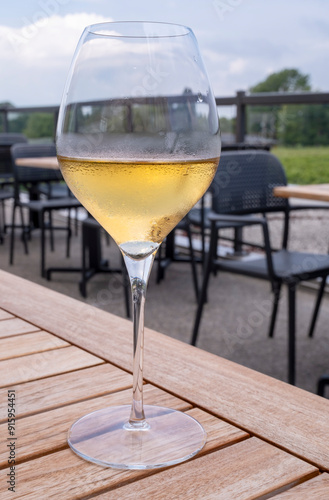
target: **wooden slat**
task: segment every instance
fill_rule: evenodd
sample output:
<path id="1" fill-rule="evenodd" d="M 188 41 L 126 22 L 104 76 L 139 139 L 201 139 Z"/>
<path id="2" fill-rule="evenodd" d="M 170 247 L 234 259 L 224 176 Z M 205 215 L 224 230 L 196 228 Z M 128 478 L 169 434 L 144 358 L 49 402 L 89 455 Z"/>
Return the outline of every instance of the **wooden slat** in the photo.
<path id="1" fill-rule="evenodd" d="M 202 451 L 202 454 L 218 448 L 222 448 L 226 446 L 231 445 L 250 436 L 244 431 L 221 420 L 198 408 L 193 408 L 185 412 L 200 422 L 203 426 L 207 434 L 207 441 Z"/>
<path id="2" fill-rule="evenodd" d="M 97 397 L 109 393 L 126 389 L 132 386 L 132 376 L 121 370 L 107 363 L 92 367 L 67 373 L 18 385 L 10 386 L 16 393 L 20 403 L 16 405 L 16 413 L 17 417 L 21 417 L 55 408 L 61 406 L 91 398 Z M 7 411 L 7 391 L 3 390 L 0 393 L 0 417 L 3 421 Z"/>
<path id="3" fill-rule="evenodd" d="M 188 401 L 256 435 L 287 449 L 324 469 L 329 471 L 329 428 L 328 423 L 329 401 L 239 365 L 150 330 L 145 330 L 145 379 L 166 390 L 170 391 Z M 130 322 L 19 278 L 1 271 L 0 276 L 0 306 L 14 314 L 18 314 L 40 327 L 88 350 L 127 370 L 131 370 L 132 335 Z M 18 289 L 20 294 L 14 293 Z"/>
<path id="4" fill-rule="evenodd" d="M 17 446 L 19 450 L 17 454 L 17 461 L 22 461 L 37 455 L 44 454 L 61 449 L 67 446 L 67 433 L 72 424 L 79 418 L 91 412 L 111 406 L 129 404 L 131 404 L 132 392 L 130 389 L 59 408 L 35 415 L 17 420 L 16 425 Z M 181 410 L 189 409 L 189 405 L 185 402 L 161 390 L 151 386 L 145 386 L 145 392 L 144 399 L 146 404 L 151 403 Z M 0 467 L 7 466 L 8 452 L 7 448 L 0 450 Z M 0 425 L 0 435 L 6 435 L 7 424 L 5 423 Z"/>
<path id="5" fill-rule="evenodd" d="M 280 494 L 273 497 L 276 500 L 329 500 L 329 474 L 324 473 L 306 482 Z"/>
<path id="6" fill-rule="evenodd" d="M 165 500 L 190 498 L 194 500 L 202 499 L 229 500 L 248 500 L 265 496 L 279 490 L 284 486 L 295 484 L 317 473 L 317 469 L 302 461 L 254 437 L 241 443 L 207 455 L 198 459 L 164 471 L 110 492 L 97 496 L 98 499 L 132 500 L 148 498 Z"/>
<path id="7" fill-rule="evenodd" d="M 291 197 L 329 202 L 329 184 L 320 184 L 316 185 L 301 185 L 281 186 L 274 188 L 273 192 L 275 196 L 287 198 Z"/>
<path id="8" fill-rule="evenodd" d="M 17 478 L 19 478 L 19 490 L 20 496 L 29 499 L 51 498 L 80 499 L 84 496 L 118 486 L 123 482 L 130 481 L 134 479 L 141 481 L 143 477 L 148 475 L 150 471 L 123 471 L 103 468 L 80 459 L 71 450 L 65 450 L 17 465 Z M 188 411 L 192 416 L 197 417 L 199 421 L 204 427 L 207 433 L 207 443 L 199 456 L 206 452 L 230 444 L 235 443 L 237 439 L 245 438 L 246 434 L 241 431 L 198 409 L 193 409 Z M 4 478 L 9 469 L 0 471 L 0 488 L 5 484 Z M 1 498 L 5 499 L 13 497 L 4 492 Z M 174 469 L 179 473 L 179 467 Z"/>
<path id="9" fill-rule="evenodd" d="M 4 309 L 0 309 L 0 321 L 7 319 L 14 318 L 14 316 L 9 313 L 8 312 L 3 310 Z"/>
<path id="10" fill-rule="evenodd" d="M 27 333 L 35 332 L 39 330 L 39 328 L 19 318 L 14 318 L 10 319 L 0 321 L 0 338 L 9 337 L 15 335 L 19 335 Z"/>
<path id="11" fill-rule="evenodd" d="M 12 385 L 37 379 L 70 371 L 89 366 L 97 365 L 104 361 L 76 347 L 71 346 L 44 352 L 13 359 L 0 361 L 0 386 L 5 387 L 11 387 Z"/>
<path id="12" fill-rule="evenodd" d="M 0 340 L 0 360 L 14 358 L 39 352 L 42 352 L 58 348 L 70 346 L 67 342 L 47 332 L 40 331 L 29 334 L 21 335 L 18 337 L 8 337 Z"/>

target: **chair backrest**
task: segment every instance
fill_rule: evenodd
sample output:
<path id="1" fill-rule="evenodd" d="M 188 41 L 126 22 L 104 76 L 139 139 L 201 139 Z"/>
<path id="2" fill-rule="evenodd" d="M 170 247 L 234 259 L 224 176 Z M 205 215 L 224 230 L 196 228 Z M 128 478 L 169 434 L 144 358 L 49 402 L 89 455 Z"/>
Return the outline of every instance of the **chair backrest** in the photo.
<path id="1" fill-rule="evenodd" d="M 28 141 L 25 135 L 18 133 L 0 133 L 0 145 L 3 146 L 12 146 L 13 144 L 20 143 L 27 143 Z"/>
<path id="2" fill-rule="evenodd" d="M 54 143 L 49 144 L 41 144 L 36 145 L 30 144 L 16 144 L 11 147 L 11 154 L 13 167 L 13 171 L 15 179 L 18 183 L 32 183 L 58 181 L 63 179 L 60 170 L 35 167 L 26 167 L 17 165 L 16 160 L 20 158 L 49 157 L 56 156 L 56 148 Z"/>
<path id="3" fill-rule="evenodd" d="M 5 180 L 13 177 L 12 166 L 11 153 L 10 149 L 13 144 L 22 143 L 27 143 L 27 138 L 23 134 L 13 133 L 0 133 L 0 179 Z"/>
<path id="4" fill-rule="evenodd" d="M 284 170 L 279 160 L 272 154 L 266 151 L 256 150 L 248 150 L 244 151 L 231 151 L 223 152 L 221 156 L 218 169 L 210 188 L 212 195 L 212 208 L 216 213 L 229 214 L 240 214 L 263 213 L 281 211 L 286 211 L 289 206 L 288 199 L 273 196 L 273 188 L 280 185 L 287 185 L 287 180 Z"/>

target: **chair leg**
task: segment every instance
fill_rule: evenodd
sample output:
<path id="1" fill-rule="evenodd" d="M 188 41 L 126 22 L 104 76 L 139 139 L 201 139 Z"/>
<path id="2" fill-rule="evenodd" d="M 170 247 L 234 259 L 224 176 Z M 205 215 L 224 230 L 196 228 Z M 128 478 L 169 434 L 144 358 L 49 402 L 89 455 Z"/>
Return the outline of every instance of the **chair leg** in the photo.
<path id="1" fill-rule="evenodd" d="M 288 381 L 291 385 L 295 385 L 295 373 L 296 355 L 295 357 L 296 349 L 296 320 L 296 284 L 294 283 L 288 285 L 288 316 L 289 314 L 288 323 Z"/>
<path id="2" fill-rule="evenodd" d="M 85 299 L 87 295 L 86 287 L 87 281 L 86 275 L 87 271 L 87 255 L 86 257 L 87 249 L 87 244 L 88 240 L 87 233 L 86 235 L 87 231 L 86 225 L 82 224 L 82 269 L 81 280 L 79 284 L 79 288 L 81 294 Z"/>
<path id="3" fill-rule="evenodd" d="M 1 203 L 1 213 L 0 230 L 1 234 L 5 232 L 5 226 L 6 228 L 5 219 L 5 215 L 4 200 L 2 200 Z M 2 240 L 2 235 L 1 238 Z"/>
<path id="4" fill-rule="evenodd" d="M 78 233 L 78 225 L 79 227 L 78 220 L 78 208 L 75 208 L 75 234 L 77 237 Z"/>
<path id="5" fill-rule="evenodd" d="M 269 330 L 269 337 L 273 339 L 274 333 L 274 331 L 276 320 L 278 308 L 280 297 L 281 288 L 281 284 L 279 284 L 275 290 L 274 288 L 273 295 L 273 304 L 271 320 Z"/>
<path id="6" fill-rule="evenodd" d="M 45 259 L 45 214 L 43 211 L 40 215 L 40 219 L 41 237 L 41 276 L 46 279 Z"/>
<path id="7" fill-rule="evenodd" d="M 131 317 L 130 306 L 130 282 L 126 267 L 124 261 L 123 257 L 122 256 L 121 265 L 123 281 L 124 295 L 126 311 L 126 317 L 129 318 Z"/>
<path id="8" fill-rule="evenodd" d="M 323 277 L 320 287 L 319 288 L 319 289 L 315 306 L 311 322 L 308 335 L 309 337 L 313 337 L 313 335 L 318 314 L 322 298 L 324 293 L 327 277 L 328 276 Z"/>
<path id="9" fill-rule="evenodd" d="M 164 270 L 161 264 L 162 262 L 163 247 L 162 244 L 161 244 L 159 249 L 157 253 L 157 269 L 156 280 L 156 284 L 159 284 L 164 277 Z"/>
<path id="10" fill-rule="evenodd" d="M 325 389 L 326 386 L 329 385 L 329 375 L 322 375 L 318 381 L 317 388 L 317 394 L 320 396 L 324 397 Z"/>
<path id="11" fill-rule="evenodd" d="M 28 254 L 27 237 L 25 229 L 24 217 L 23 210 L 23 209 L 20 205 L 19 210 L 20 208 L 20 212 L 22 231 L 22 238 L 24 247 L 24 251 L 26 255 Z"/>
<path id="12" fill-rule="evenodd" d="M 14 243 L 15 219 L 15 214 L 17 205 L 14 203 L 12 214 L 11 234 L 10 243 L 10 257 L 9 261 L 10 265 L 13 265 L 14 255 Z"/>
<path id="13" fill-rule="evenodd" d="M 53 212 L 49 211 L 49 221 L 50 239 L 50 247 L 51 251 L 54 251 L 54 238 L 53 221 L 52 213 Z"/>
<path id="14" fill-rule="evenodd" d="M 211 232 L 211 237 L 209 251 L 206 261 L 206 265 L 204 271 L 203 282 L 200 296 L 195 319 L 191 341 L 191 345 L 195 346 L 197 341 L 199 328 L 201 320 L 204 305 L 206 301 L 207 295 L 207 291 L 209 279 L 213 266 L 213 256 L 215 255 L 217 243 L 217 230 Z"/>
<path id="15" fill-rule="evenodd" d="M 67 236 L 66 253 L 66 257 L 69 258 L 70 256 L 70 251 L 71 233 L 71 212 L 69 209 L 68 213 L 67 222 L 67 229 L 68 233 Z"/>
<path id="16" fill-rule="evenodd" d="M 186 229 L 189 241 L 190 250 L 190 254 L 192 270 L 192 275 L 195 293 L 197 303 L 199 299 L 199 289 L 197 272 L 193 246 L 191 231 L 190 227 L 188 221 Z"/>

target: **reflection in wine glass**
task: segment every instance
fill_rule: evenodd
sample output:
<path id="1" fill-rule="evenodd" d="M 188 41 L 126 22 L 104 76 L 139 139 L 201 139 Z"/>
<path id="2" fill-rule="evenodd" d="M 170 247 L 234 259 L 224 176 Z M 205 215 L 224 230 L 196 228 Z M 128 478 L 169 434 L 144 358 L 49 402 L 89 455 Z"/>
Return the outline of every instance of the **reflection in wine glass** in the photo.
<path id="1" fill-rule="evenodd" d="M 158 23 L 108 23 L 87 27 L 82 36 L 73 59 L 60 110 L 57 134 L 57 152 L 63 175 L 74 194 L 114 239 L 122 252 L 131 282 L 133 305 L 134 354 L 133 363 L 133 400 L 131 406 L 112 407 L 86 415 L 72 426 L 69 437 L 69 445 L 81 456 L 99 464 L 121 468 L 153 468 L 178 463 L 194 455 L 205 443 L 205 434 L 200 424 L 184 413 L 160 407 L 143 405 L 143 348 L 144 306 L 147 283 L 155 255 L 162 241 L 195 204 L 209 187 L 217 168 L 220 150 L 219 128 L 215 102 L 193 33 L 187 27 Z"/>

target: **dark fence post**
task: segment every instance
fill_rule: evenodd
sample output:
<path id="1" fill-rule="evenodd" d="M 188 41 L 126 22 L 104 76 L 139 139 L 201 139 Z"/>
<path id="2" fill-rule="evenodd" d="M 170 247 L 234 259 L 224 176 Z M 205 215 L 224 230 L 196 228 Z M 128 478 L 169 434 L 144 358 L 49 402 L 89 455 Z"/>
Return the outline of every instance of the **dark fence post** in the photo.
<path id="1" fill-rule="evenodd" d="M 56 138 L 56 134 L 58 118 L 59 113 L 59 109 L 58 109 L 54 111 L 54 116 L 53 114 L 54 118 L 54 141 Z"/>
<path id="2" fill-rule="evenodd" d="M 244 141 L 246 129 L 246 114 L 245 109 L 246 107 L 244 102 L 245 92 L 246 91 L 237 91 L 236 100 L 237 111 L 236 112 L 236 142 L 239 143 L 245 142 Z"/>
<path id="3" fill-rule="evenodd" d="M 4 109 L 3 114 L 4 112 L 3 116 L 3 120 L 4 132 L 7 133 L 9 132 L 8 114 L 8 113 L 7 109 Z"/>

